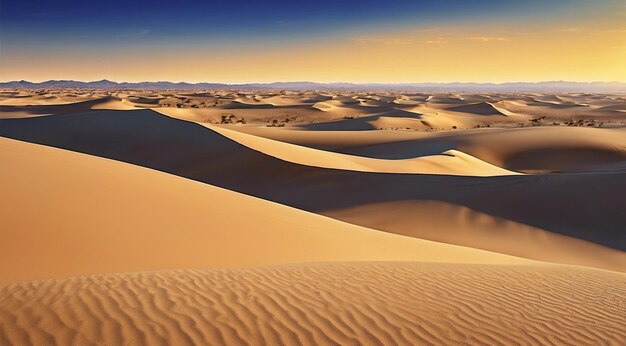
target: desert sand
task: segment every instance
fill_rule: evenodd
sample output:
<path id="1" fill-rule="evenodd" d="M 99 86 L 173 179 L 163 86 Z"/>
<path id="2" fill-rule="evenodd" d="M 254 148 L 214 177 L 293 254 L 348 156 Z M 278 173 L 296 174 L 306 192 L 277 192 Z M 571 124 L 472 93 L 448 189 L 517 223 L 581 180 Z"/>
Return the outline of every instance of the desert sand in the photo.
<path id="1" fill-rule="evenodd" d="M 127 343 L 161 345 L 175 344 L 286 345 L 441 345 L 443 339 L 447 345 L 499 344 L 504 345 L 621 345 L 626 339 L 626 332 L 623 327 L 625 284 L 623 274 L 569 267 L 498 266 L 459 264 L 431 264 L 418 262 L 348 263 L 287 265 L 247 269 L 186 270 L 80 277 L 61 280 L 48 280 L 6 285 L 2 289 L 2 342 L 12 344 L 122 344 Z"/>
<path id="2" fill-rule="evenodd" d="M 356 226 L 307 212 L 133 165 L 63 150 L 0 138 L 0 151 L 3 163 L 12 168 L 3 173 L 1 188 L 7 204 L 2 213 L 3 224 L 6 228 L 0 248 L 2 263 L 0 282 L 7 282 L 115 272 L 127 272 L 151 270 L 253 265 L 323 261 L 390 260 L 445 262 L 518 264 L 526 261 L 513 257 L 472 249 L 399 236 Z M 345 249 L 345 243 L 359 245 Z M 45 195 L 49 198 L 32 199 L 38 195 Z"/>
<path id="3" fill-rule="evenodd" d="M 0 239 L 0 344 L 207 344 L 488 344 L 623 345 L 626 341 L 623 322 L 626 317 L 626 210 L 623 202 L 626 189 L 626 96 L 617 94 L 427 93 L 323 91 L 297 91 L 7 90 L 0 92 Z"/>

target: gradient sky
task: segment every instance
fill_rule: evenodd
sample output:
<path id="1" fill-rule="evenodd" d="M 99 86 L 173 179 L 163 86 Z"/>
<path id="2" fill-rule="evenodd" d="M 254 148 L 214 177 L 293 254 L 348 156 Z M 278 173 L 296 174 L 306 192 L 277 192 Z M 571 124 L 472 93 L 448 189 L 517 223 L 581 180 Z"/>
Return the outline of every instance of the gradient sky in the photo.
<path id="1" fill-rule="evenodd" d="M 323 82 L 339 81 L 358 82 L 493 82 L 559 80 L 594 81 L 626 81 L 626 2 L 622 0 L 556 0 L 392 1 L 200 1 L 185 0 L 171 1 L 29 1 L 1 0 L 0 5 L 0 81 L 24 79 L 34 81 L 53 79 L 99 80 L 104 78 L 119 81 L 258 82 L 307 80 Z"/>

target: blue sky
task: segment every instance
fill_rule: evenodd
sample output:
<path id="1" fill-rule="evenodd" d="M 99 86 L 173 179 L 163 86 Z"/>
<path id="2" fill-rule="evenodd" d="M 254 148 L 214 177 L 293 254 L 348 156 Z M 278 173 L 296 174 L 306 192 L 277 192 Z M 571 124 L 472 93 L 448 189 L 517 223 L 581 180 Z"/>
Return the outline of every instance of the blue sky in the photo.
<path id="1" fill-rule="evenodd" d="M 103 40 L 98 44 L 130 41 L 139 36 L 144 40 L 178 39 L 182 40 L 199 39 L 259 39 L 270 40 L 311 38 L 350 33 L 359 30 L 374 29 L 378 30 L 398 26 L 421 26 L 456 21 L 479 20 L 489 20 L 495 18 L 553 14 L 586 8 L 591 1 L 561 0 L 539 1 L 535 0 L 517 1 L 476 0 L 472 1 L 453 1 L 449 0 L 431 1 L 408 0 L 386 1 L 350 1 L 346 0 L 324 1 L 196 1 L 189 0 L 169 1 L 141 1 L 137 0 L 121 1 L 26 1 L 2 0 L 0 14 L 3 43 L 12 46 L 33 44 L 82 43 L 95 39 Z"/>
<path id="2" fill-rule="evenodd" d="M 618 33 L 626 27 L 626 4 L 620 0 L 529 0 L 521 1 L 503 0 L 437 1 L 411 0 L 259 1 L 151 1 L 135 0 L 102 2 L 85 0 L 35 1 L 1 0 L 0 5 L 0 80 L 62 78 L 172 79 L 196 81 L 205 80 L 240 82 L 294 79 L 329 80 L 335 78 L 348 81 L 402 81 L 447 80 L 459 74 L 455 80 L 506 80 L 523 78 L 525 74 L 507 74 L 503 65 L 497 73 L 488 68 L 476 69 L 486 61 L 500 66 L 505 59 L 517 61 L 521 59 L 500 56 L 494 45 L 498 41 L 502 49 L 511 49 L 512 41 L 532 55 L 523 60 L 538 62 L 541 71 L 550 71 L 552 65 L 541 64 L 541 52 L 550 46 L 544 42 L 533 47 L 531 38 L 518 36 L 525 32 L 540 40 L 552 39 L 556 47 L 563 47 L 563 58 L 587 53 L 570 49 L 577 45 L 577 34 L 581 45 L 587 45 L 607 31 L 609 38 L 604 46 L 593 48 L 621 56 L 623 44 Z M 559 70 L 557 65 L 554 73 L 529 76 L 529 79 L 576 78 L 625 79 L 626 73 L 613 62 L 589 57 L 567 70 L 586 68 L 597 62 L 610 66 L 596 73 L 577 74 Z M 445 71 L 427 59 L 449 60 L 450 55 L 473 56 L 462 61 L 464 69 Z M 426 74 L 410 65 L 401 69 L 392 67 L 418 56 L 433 68 Z M 475 44 L 470 48 L 461 37 L 465 32 Z M 416 30 L 432 30 L 432 37 L 416 34 Z M 379 66 L 377 73 L 367 73 L 367 66 Z M 208 69 L 208 64 L 224 66 L 222 70 Z M 381 58 L 379 53 L 383 48 L 391 53 Z M 477 46 L 481 43 L 491 43 L 487 50 Z M 268 65 L 275 69 L 275 74 L 268 73 Z M 568 36 L 551 34 L 570 31 Z M 189 65 L 176 72 L 182 62 Z M 362 65 L 354 62 L 363 55 Z M 384 71 L 394 71 L 386 79 Z M 484 57 L 475 53 L 483 49 Z M 541 37 L 544 30 L 550 38 Z M 388 47 L 376 47 L 376 42 Z M 430 43 L 447 43 L 436 46 Z"/>

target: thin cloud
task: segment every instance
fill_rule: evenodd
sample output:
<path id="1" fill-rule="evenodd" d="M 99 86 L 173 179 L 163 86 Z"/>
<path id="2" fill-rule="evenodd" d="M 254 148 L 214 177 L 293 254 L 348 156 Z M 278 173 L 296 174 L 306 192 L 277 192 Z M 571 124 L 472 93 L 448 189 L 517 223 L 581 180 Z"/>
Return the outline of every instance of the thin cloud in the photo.
<path id="1" fill-rule="evenodd" d="M 577 32 L 582 31 L 582 29 L 578 27 L 572 27 L 568 28 L 564 28 L 558 30 L 561 32 Z"/>
<path id="2" fill-rule="evenodd" d="M 414 43 L 413 40 L 408 39 L 404 38 L 357 38 L 356 41 L 357 42 L 361 44 L 373 44 L 394 45 L 410 45 Z"/>
<path id="3" fill-rule="evenodd" d="M 125 33 L 118 35 L 121 37 L 133 37 L 146 35 L 151 33 L 151 30 L 147 29 L 139 29 L 141 30 L 136 30 Z"/>
<path id="4" fill-rule="evenodd" d="M 430 39 L 425 42 L 428 44 L 444 44 L 448 43 L 448 40 L 440 37 L 435 38 L 431 39 Z"/>
<path id="5" fill-rule="evenodd" d="M 467 37 L 468 40 L 486 43 L 491 42 L 506 42 L 511 41 L 511 39 L 507 37 L 500 37 L 480 36 L 470 36 L 472 37 Z"/>

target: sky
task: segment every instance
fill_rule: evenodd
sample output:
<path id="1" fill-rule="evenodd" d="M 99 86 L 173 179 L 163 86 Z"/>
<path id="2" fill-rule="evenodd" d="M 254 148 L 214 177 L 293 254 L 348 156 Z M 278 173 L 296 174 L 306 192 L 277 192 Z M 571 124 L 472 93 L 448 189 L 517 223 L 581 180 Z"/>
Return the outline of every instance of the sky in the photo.
<path id="1" fill-rule="evenodd" d="M 228 1 L 149 1 L 137 0 L 115 1 L 31 1 L 1 0 L 0 5 L 0 81 L 18 80 L 41 81 L 52 79 L 140 81 L 224 82 L 229 83 L 287 81 L 404 83 L 413 82 L 498 82 L 564 80 L 573 81 L 626 81 L 626 0 L 465 0 L 412 0 Z"/>

